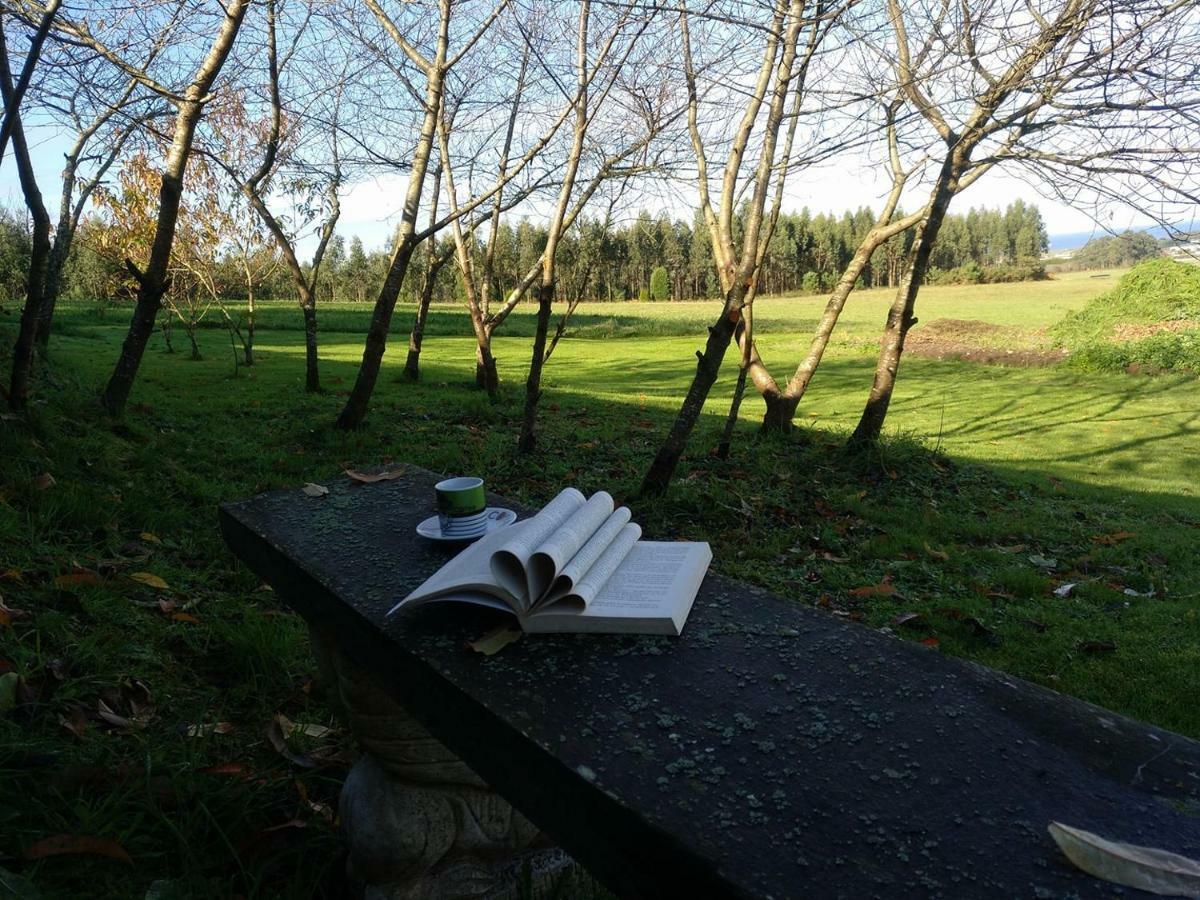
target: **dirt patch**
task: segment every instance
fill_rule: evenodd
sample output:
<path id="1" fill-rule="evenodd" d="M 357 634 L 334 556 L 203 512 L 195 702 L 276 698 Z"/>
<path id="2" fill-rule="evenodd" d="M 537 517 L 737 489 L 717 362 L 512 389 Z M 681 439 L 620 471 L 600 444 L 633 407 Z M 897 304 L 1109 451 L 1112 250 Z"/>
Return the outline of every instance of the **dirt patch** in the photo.
<path id="1" fill-rule="evenodd" d="M 956 359 L 988 364 L 1019 366 L 1043 366 L 1058 363 L 1067 357 L 1067 351 L 1049 346 L 1043 329 L 1025 329 L 1015 326 L 1005 326 L 974 320 L 952 319 L 938 319 L 924 325 L 919 325 L 910 332 L 906 340 L 906 350 L 919 356 L 937 359 Z"/>
<path id="2" fill-rule="evenodd" d="M 1124 323 L 1117 325 L 1112 332 L 1111 340 L 1118 343 L 1139 340 L 1160 333 L 1178 333 L 1196 329 L 1200 329 L 1200 321 L 1190 320 L 1174 320 L 1146 324 Z"/>

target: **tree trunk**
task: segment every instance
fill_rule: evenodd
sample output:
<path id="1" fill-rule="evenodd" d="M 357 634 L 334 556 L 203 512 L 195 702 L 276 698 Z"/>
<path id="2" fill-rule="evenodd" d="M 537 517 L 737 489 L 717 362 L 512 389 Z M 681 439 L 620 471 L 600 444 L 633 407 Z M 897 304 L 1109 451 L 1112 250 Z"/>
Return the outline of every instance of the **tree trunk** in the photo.
<path id="1" fill-rule="evenodd" d="M 529 375 L 527 379 L 522 424 L 517 450 L 522 453 L 531 453 L 536 447 L 536 428 L 537 408 L 541 393 L 540 386 L 554 293 L 554 284 L 543 281 L 538 290 L 538 315 Z"/>
<path id="2" fill-rule="evenodd" d="M 913 314 L 916 298 L 927 271 L 933 246 L 951 201 L 956 191 L 964 160 L 960 162 L 961 149 L 947 155 L 933 192 L 928 214 L 918 226 L 910 252 L 911 263 L 901 282 L 885 323 L 872 388 L 860 420 L 848 443 L 851 448 L 862 448 L 875 444 L 880 437 L 894 388 L 907 333 L 917 321 Z"/>
<path id="3" fill-rule="evenodd" d="M 305 329 L 306 375 L 306 382 L 305 389 L 307 393 L 317 393 L 321 392 L 319 373 L 318 340 L 315 294 L 307 285 L 303 285 L 300 291 L 300 304 L 303 316 Z"/>
<path id="4" fill-rule="evenodd" d="M 61 220 L 56 230 L 56 236 L 48 258 L 45 280 L 45 291 L 36 333 L 36 341 L 44 358 L 47 352 L 52 320 L 61 286 L 62 274 L 66 262 L 74 230 Z"/>
<path id="5" fill-rule="evenodd" d="M 119 416 L 123 413 L 163 297 L 169 285 L 168 268 L 176 228 L 185 172 L 204 102 L 228 55 L 251 0 L 232 0 L 227 7 L 221 29 L 193 81 L 186 90 L 177 112 L 172 143 L 163 172 L 160 193 L 160 204 L 149 259 L 145 270 L 137 273 L 139 285 L 133 317 L 118 360 L 103 395 L 103 405 L 110 415 Z"/>
<path id="6" fill-rule="evenodd" d="M 475 377 L 476 387 L 486 391 L 490 399 L 494 400 L 498 398 L 499 392 L 499 383 L 495 357 L 491 352 L 490 341 L 490 331 L 485 342 L 477 344 L 476 353 L 476 368 Z"/>
<path id="7" fill-rule="evenodd" d="M 438 273 L 450 256 L 446 255 L 432 258 L 423 281 L 415 319 L 410 333 L 407 356 L 403 375 L 410 381 L 418 381 L 420 377 L 420 356 L 422 348 L 424 332 Z"/>
<path id="8" fill-rule="evenodd" d="M 365 420 L 368 404 L 378 378 L 391 319 L 403 280 L 416 245 L 414 237 L 411 230 L 396 249 L 374 310 L 371 323 L 365 343 L 363 357 L 355 384 L 345 405 L 336 422 L 337 427 L 344 429 L 360 428 Z"/>
<path id="9" fill-rule="evenodd" d="M 26 298 L 20 321 L 17 339 L 13 351 L 13 360 L 8 400 L 10 408 L 15 411 L 23 410 L 28 400 L 36 333 L 43 309 L 48 258 L 50 254 L 50 222 L 34 173 L 17 105 L 19 101 L 12 85 L 6 45 L 0 42 L 0 78 L 6 114 L 5 126 L 10 131 L 22 192 L 32 220 L 31 256 L 28 270 Z"/>
<path id="10" fill-rule="evenodd" d="M 246 337 L 243 342 L 244 354 L 244 365 L 248 367 L 254 366 L 255 316 L 255 306 L 253 292 L 248 292 L 247 302 L 248 306 L 248 314 L 246 332 Z"/>
<path id="11" fill-rule="evenodd" d="M 680 410 L 672 427 L 643 479 L 640 491 L 645 496 L 660 495 L 666 491 L 690 436 L 699 418 L 709 392 L 717 377 L 724 356 L 734 333 L 738 319 L 737 308 L 740 299 L 736 302 L 726 302 L 722 315 L 710 329 L 704 352 L 697 351 L 698 361 L 695 374 Z"/>

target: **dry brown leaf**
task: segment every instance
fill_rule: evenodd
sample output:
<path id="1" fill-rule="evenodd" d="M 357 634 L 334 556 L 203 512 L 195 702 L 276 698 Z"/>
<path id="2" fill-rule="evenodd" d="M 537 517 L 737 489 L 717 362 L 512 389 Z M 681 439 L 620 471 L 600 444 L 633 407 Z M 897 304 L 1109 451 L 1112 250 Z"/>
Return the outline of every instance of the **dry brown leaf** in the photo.
<path id="1" fill-rule="evenodd" d="M 229 776 L 244 778 L 249 778 L 251 775 L 251 769 L 249 764 L 241 762 L 227 762 L 205 767 L 197 770 L 197 772 L 203 774 Z"/>
<path id="2" fill-rule="evenodd" d="M 407 471 L 407 467 L 403 466 L 397 466 L 378 473 L 364 473 L 356 470 L 348 469 L 344 470 L 345 474 L 355 481 L 364 484 L 370 484 L 397 479 L 404 476 Z"/>
<path id="3" fill-rule="evenodd" d="M 520 639 L 522 635 L 521 630 L 505 625 L 490 631 L 469 645 L 471 649 L 486 656 L 490 656 L 496 654 L 506 646 Z"/>
<path id="4" fill-rule="evenodd" d="M 885 575 L 879 584 L 861 587 L 854 589 L 849 592 L 852 596 L 861 597 L 884 596 L 891 596 L 897 593 L 897 589 L 891 582 L 891 575 Z"/>
<path id="5" fill-rule="evenodd" d="M 1094 543 L 1111 546 L 1136 536 L 1136 533 L 1122 530 L 1108 534 L 1094 535 L 1090 538 Z"/>
<path id="6" fill-rule="evenodd" d="M 0 599 L 0 626 L 10 626 L 14 620 L 27 617 L 30 614 L 26 610 L 8 607 L 1 596 Z"/>
<path id="7" fill-rule="evenodd" d="M 169 585 L 162 578 L 152 573 L 142 571 L 131 573 L 128 577 L 132 580 L 149 587 L 161 590 L 169 590 Z"/>
<path id="8" fill-rule="evenodd" d="M 32 486 L 37 490 L 46 490 L 56 485 L 56 481 L 52 475 L 48 472 L 44 472 L 33 479 Z"/>
<path id="9" fill-rule="evenodd" d="M 266 731 L 266 737 L 273 748 L 281 755 L 296 765 L 306 768 L 313 768 L 318 764 L 308 756 L 292 751 L 287 744 L 286 737 L 294 728 L 293 724 L 283 714 L 277 713 L 273 718 Z"/>
<path id="10" fill-rule="evenodd" d="M 9 568 L 0 573 L 0 581 L 22 582 L 24 580 L 22 571 L 15 568 Z"/>
<path id="11" fill-rule="evenodd" d="M 189 613 L 183 612 L 175 612 L 170 615 L 171 621 L 195 624 L 200 624 L 200 620 L 195 616 Z"/>
<path id="12" fill-rule="evenodd" d="M 311 483 L 306 483 L 302 489 L 305 494 L 312 497 L 321 497 L 329 494 L 329 488 L 319 484 Z"/>
<path id="13" fill-rule="evenodd" d="M 60 855 L 88 855 L 108 857 L 132 865 L 133 861 L 121 845 L 110 839 L 84 835 L 60 834 L 45 838 L 28 847 L 24 852 L 24 857 L 30 861 Z"/>
<path id="14" fill-rule="evenodd" d="M 1081 870 L 1103 880 L 1160 895 L 1179 897 L 1200 897 L 1200 862 L 1160 849 L 1112 841 L 1089 832 L 1053 821 L 1049 827 L 1050 835 L 1069 860 Z"/>
<path id="15" fill-rule="evenodd" d="M 70 573 L 58 576 L 54 579 L 53 584 L 56 588 L 69 588 L 83 586 L 97 586 L 103 583 L 102 577 L 96 572 L 85 569 L 76 569 Z"/>
<path id="16" fill-rule="evenodd" d="M 195 724 L 187 725 L 182 729 L 184 736 L 191 738 L 204 737 L 214 734 L 226 734 L 234 731 L 234 726 L 228 722 L 216 722 L 218 723 Z"/>
<path id="17" fill-rule="evenodd" d="M 160 544 L 162 543 L 158 536 L 151 532 L 141 532 L 139 536 L 141 540 L 151 543 Z"/>

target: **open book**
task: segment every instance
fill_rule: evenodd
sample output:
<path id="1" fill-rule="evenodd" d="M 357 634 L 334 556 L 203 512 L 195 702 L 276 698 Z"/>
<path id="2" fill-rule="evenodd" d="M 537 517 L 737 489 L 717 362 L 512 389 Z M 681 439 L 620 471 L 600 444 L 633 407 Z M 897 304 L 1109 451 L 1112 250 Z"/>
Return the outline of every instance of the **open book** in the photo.
<path id="1" fill-rule="evenodd" d="M 440 600 L 468 602 L 513 612 L 526 632 L 592 632 L 679 635 L 712 558 L 708 543 L 640 541 L 641 527 L 631 522 L 628 507 L 615 508 L 611 495 L 601 491 L 588 498 L 574 488 L 567 488 L 532 518 L 487 534 L 464 550 L 389 611 L 389 615 L 401 609 Z"/>

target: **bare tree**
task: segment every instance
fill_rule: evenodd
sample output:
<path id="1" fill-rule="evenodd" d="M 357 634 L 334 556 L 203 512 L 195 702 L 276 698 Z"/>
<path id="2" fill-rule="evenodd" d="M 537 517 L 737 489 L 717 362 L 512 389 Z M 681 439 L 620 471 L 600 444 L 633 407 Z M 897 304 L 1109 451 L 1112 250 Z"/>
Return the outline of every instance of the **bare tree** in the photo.
<path id="1" fill-rule="evenodd" d="M 49 0 L 42 13 L 24 60 L 20 74 L 15 85 L 11 84 L 11 70 L 8 76 L 10 95 L 6 96 L 3 122 L 0 128 L 0 164 L 3 161 L 11 135 L 18 122 L 21 105 L 40 57 L 43 45 L 61 5 L 61 0 Z"/>
<path id="2" fill-rule="evenodd" d="M 37 323 L 44 300 L 47 261 L 50 253 L 50 221 L 33 170 L 29 150 L 22 125 L 16 88 L 13 83 L 4 29 L 0 23 L 0 86 L 5 108 L 5 125 L 10 131 L 22 190 L 32 221 L 32 243 L 25 301 L 13 354 L 13 364 L 8 397 L 9 407 L 15 411 L 23 410 L 27 402 Z"/>
<path id="3" fill-rule="evenodd" d="M 142 267 L 130 259 L 126 263 L 138 286 L 135 306 L 129 329 L 119 357 L 103 395 L 104 408 L 112 415 L 122 414 L 169 282 L 168 272 L 186 172 L 197 128 L 214 84 L 232 48 L 251 0 L 231 0 L 222 7 L 212 43 L 180 91 L 158 81 L 93 34 L 85 20 L 77 22 L 60 17 L 56 27 L 67 38 L 94 51 L 140 84 L 174 105 L 176 110 L 170 148 L 162 167 L 157 220 L 149 257 Z"/>
<path id="4" fill-rule="evenodd" d="M 480 26 L 452 54 L 450 44 L 451 0 L 438 0 L 438 22 L 431 55 L 424 53 L 411 43 L 401 29 L 375 0 L 364 0 L 387 34 L 424 79 L 421 123 L 415 148 L 411 157 L 405 200 L 387 272 L 376 302 L 356 382 L 337 421 L 340 428 L 357 428 L 364 422 L 371 395 L 378 377 L 393 312 L 410 260 L 420 241 L 425 237 L 417 228 L 419 208 L 438 127 L 448 73 L 481 39 L 507 5 L 508 0 L 501 0 Z"/>
<path id="5" fill-rule="evenodd" d="M 250 172 L 243 171 L 242 163 L 250 163 L 259 146 L 245 147 L 248 128 L 244 122 L 225 145 L 211 155 L 232 179 L 269 232 L 293 282 L 305 325 L 305 390 L 310 393 L 320 391 L 316 299 L 321 267 L 340 214 L 340 194 L 346 179 L 338 146 L 341 134 L 340 111 L 345 72 L 333 82 L 310 86 L 305 93 L 318 95 L 328 107 L 319 115 L 311 100 L 303 115 L 285 117 L 283 83 L 284 72 L 295 58 L 311 22 L 311 10 L 306 8 L 281 59 L 278 47 L 279 17 L 277 0 L 266 0 L 267 123 L 260 156 Z M 284 196 L 299 219 L 298 228 L 290 227 L 286 216 L 271 206 L 271 194 L 281 180 L 287 180 L 289 166 L 296 174 Z M 307 271 L 298 257 L 296 231 L 315 226 L 317 240 Z M 306 128 L 324 131 L 324 141 L 299 133 Z M 239 152 L 230 152 L 229 142 L 235 143 Z M 315 65 L 319 71 L 327 71 L 325 66 Z"/>
<path id="6" fill-rule="evenodd" d="M 775 0 L 769 22 L 759 27 L 765 35 L 761 63 L 746 94 L 745 105 L 730 144 L 720 188 L 719 206 L 714 207 L 710 193 L 707 153 L 699 119 L 700 94 L 690 31 L 691 13 L 680 3 L 681 50 L 688 93 L 688 121 L 695 158 L 701 212 L 712 236 L 713 252 L 724 297 L 721 312 L 709 330 L 705 348 L 697 353 L 697 368 L 679 412 L 643 480 L 643 494 L 660 494 L 667 488 L 716 379 L 728 345 L 742 319 L 743 309 L 762 258 L 761 248 L 768 229 L 764 228 L 764 212 L 776 165 L 780 129 L 787 113 L 787 100 L 796 83 L 799 41 L 806 28 L 817 28 L 822 16 L 807 17 L 804 0 Z M 757 164 L 751 176 L 742 183 L 740 176 L 760 114 L 764 113 Z M 748 191 L 740 243 L 734 231 L 734 210 L 742 190 Z"/>
<path id="7" fill-rule="evenodd" d="M 1110 116 L 1115 110 L 1135 124 L 1144 113 L 1180 107 L 1143 90 L 1137 103 L 1127 102 L 1120 85 L 1154 78 L 1163 52 L 1192 14 L 1189 3 L 1156 3 L 1139 0 L 1068 0 L 1038 5 L 1000 0 L 980 5 L 943 6 L 921 23 L 919 11 L 902 7 L 899 0 L 889 0 L 888 11 L 895 42 L 891 57 L 908 102 L 937 137 L 943 149 L 908 256 L 907 268 L 887 317 L 869 398 L 849 444 L 858 447 L 872 445 L 880 436 L 895 385 L 906 336 L 915 322 L 915 301 L 926 274 L 932 249 L 953 198 L 1000 162 L 1022 157 L 1026 141 Z M 1129 154 L 1158 157 L 1163 150 L 1152 140 L 1148 146 L 1125 149 Z M 1148 42 L 1147 34 L 1161 34 L 1167 44 Z M 913 26 L 922 32 L 914 41 Z"/>

